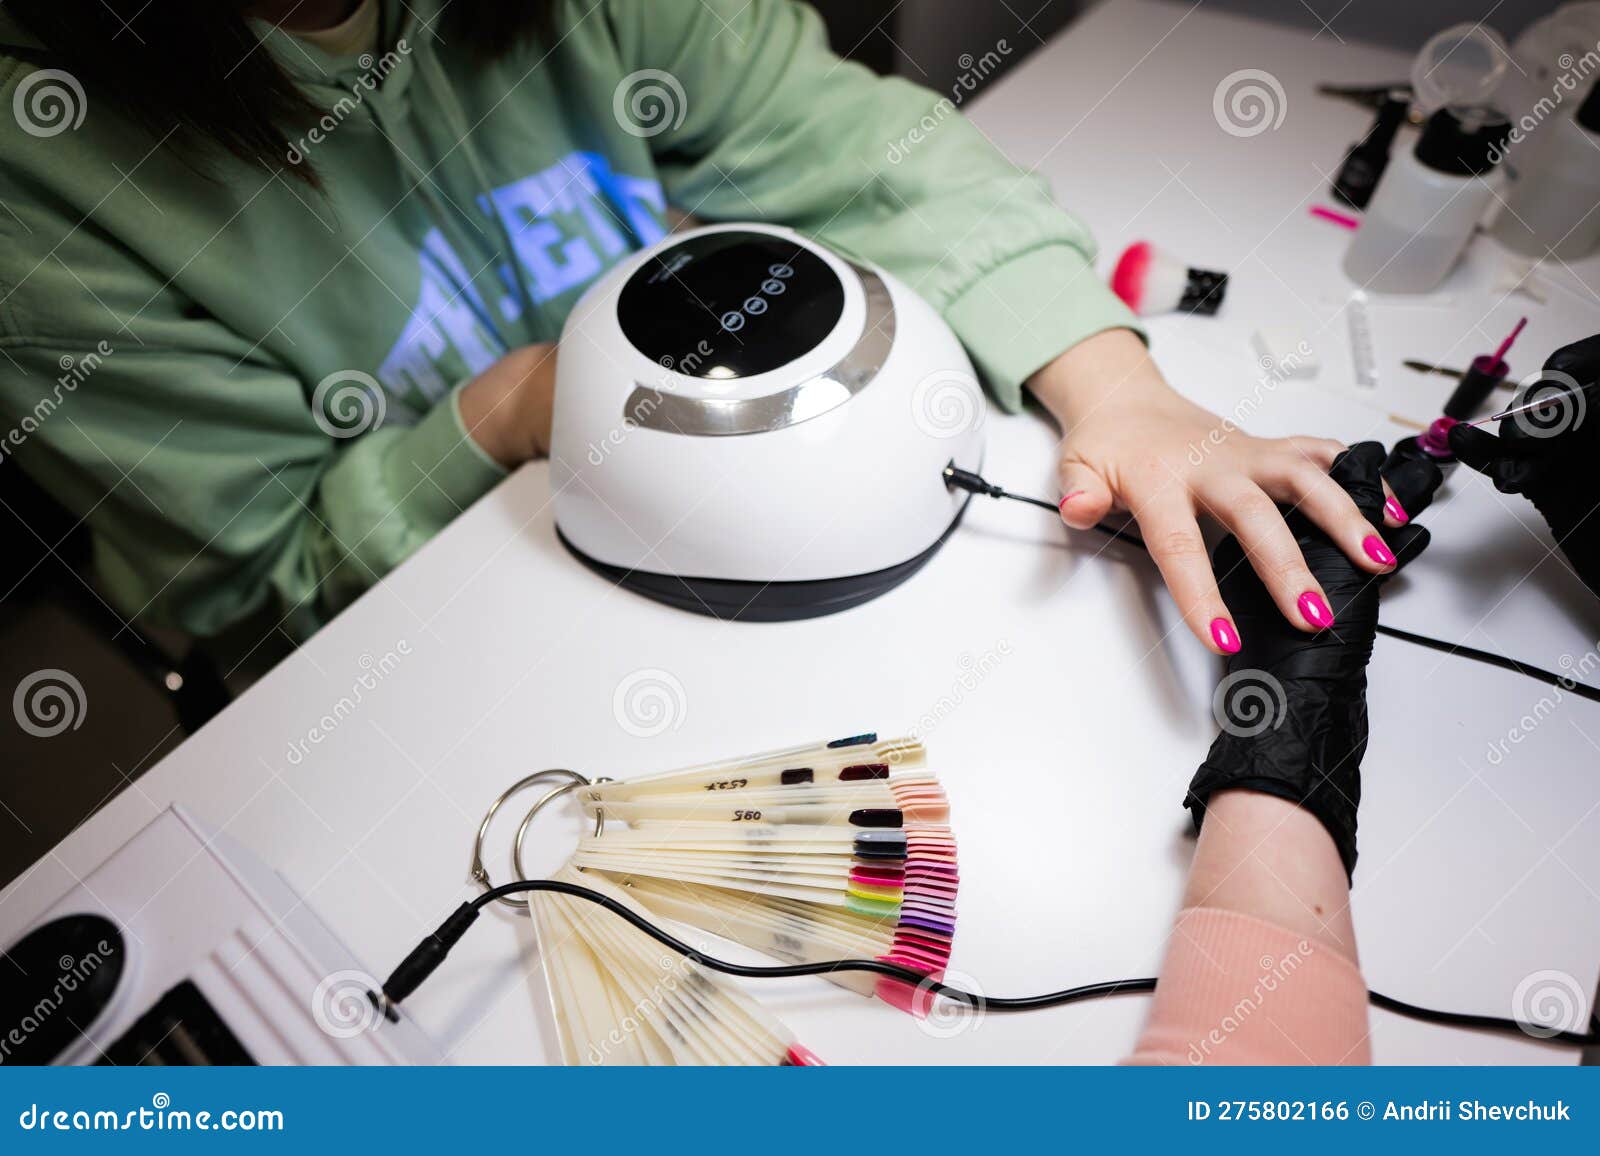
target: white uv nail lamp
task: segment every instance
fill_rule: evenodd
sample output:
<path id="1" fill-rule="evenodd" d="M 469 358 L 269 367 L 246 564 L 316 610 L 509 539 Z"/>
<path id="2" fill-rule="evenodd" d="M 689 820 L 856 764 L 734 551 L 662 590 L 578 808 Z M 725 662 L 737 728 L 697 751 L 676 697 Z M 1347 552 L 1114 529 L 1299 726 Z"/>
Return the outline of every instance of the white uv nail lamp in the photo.
<path id="1" fill-rule="evenodd" d="M 561 337 L 551 455 L 556 525 L 562 541 L 581 562 L 609 580 L 679 608 L 731 619 L 773 621 L 818 616 L 853 607 L 893 588 L 926 564 L 958 522 L 968 495 L 945 487 L 944 467 L 981 468 L 985 403 L 972 366 L 955 335 L 929 304 L 889 274 L 848 259 L 788 228 L 732 223 L 675 234 L 621 264 L 591 288 L 572 311 Z"/>

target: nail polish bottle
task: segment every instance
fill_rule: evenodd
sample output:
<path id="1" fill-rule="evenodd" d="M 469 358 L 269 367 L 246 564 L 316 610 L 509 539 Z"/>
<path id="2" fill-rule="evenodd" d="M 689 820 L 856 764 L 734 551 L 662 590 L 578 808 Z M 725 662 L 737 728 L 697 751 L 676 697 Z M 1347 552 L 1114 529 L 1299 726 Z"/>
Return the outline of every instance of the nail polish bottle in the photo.
<path id="1" fill-rule="evenodd" d="M 1349 150 L 1331 186 L 1331 192 L 1335 199 L 1358 210 L 1365 209 L 1389 162 L 1392 143 L 1409 110 L 1409 92 L 1402 95 L 1392 93 L 1385 98 L 1366 136 Z"/>
<path id="2" fill-rule="evenodd" d="M 1479 355 L 1474 358 L 1447 400 L 1442 412 L 1447 417 L 1460 421 L 1475 417 L 1494 390 L 1509 374 L 1509 366 L 1505 360 L 1486 355 Z"/>
<path id="3" fill-rule="evenodd" d="M 1432 461 L 1439 467 L 1442 477 L 1451 471 L 1457 461 L 1448 445 L 1448 430 L 1457 423 L 1454 418 L 1442 417 L 1433 422 L 1423 433 L 1416 436 L 1403 438 L 1396 442 L 1386 460 L 1383 470 L 1386 475 L 1406 461 L 1425 460 Z"/>

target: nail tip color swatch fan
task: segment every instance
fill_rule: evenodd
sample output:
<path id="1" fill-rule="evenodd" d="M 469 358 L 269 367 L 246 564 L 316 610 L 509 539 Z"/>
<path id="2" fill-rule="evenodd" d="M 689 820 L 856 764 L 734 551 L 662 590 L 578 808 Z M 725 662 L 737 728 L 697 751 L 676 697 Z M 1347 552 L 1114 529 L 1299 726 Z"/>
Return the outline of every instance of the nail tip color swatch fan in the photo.
<path id="1" fill-rule="evenodd" d="M 557 878 L 600 890 L 655 922 L 667 919 L 729 939 L 789 964 L 844 958 L 879 958 L 940 979 L 948 962 L 954 930 L 958 871 L 946 797 L 916 740 L 880 741 L 869 734 L 623 781 L 597 782 L 579 791 L 586 812 L 604 819 L 598 833 L 584 838 Z M 739 983 L 677 955 L 608 912 L 569 896 L 541 891 L 530 896 L 564 1061 L 570 1064 L 819 1064 Z M 917 1015 L 926 1011 L 927 994 L 899 981 L 851 971 L 830 977 L 839 984 Z"/>

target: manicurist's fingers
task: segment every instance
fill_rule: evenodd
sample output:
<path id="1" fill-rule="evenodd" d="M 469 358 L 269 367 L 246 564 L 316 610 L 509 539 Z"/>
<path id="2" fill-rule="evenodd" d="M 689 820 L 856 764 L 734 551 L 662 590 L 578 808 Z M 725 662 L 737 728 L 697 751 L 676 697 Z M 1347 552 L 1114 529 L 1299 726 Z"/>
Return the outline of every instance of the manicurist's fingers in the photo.
<path id="1" fill-rule="evenodd" d="M 1403 568 L 1426 548 L 1430 540 L 1429 532 L 1425 527 L 1415 524 L 1410 524 L 1386 532 L 1385 537 L 1397 558 L 1397 568 Z"/>
<path id="2" fill-rule="evenodd" d="M 1443 480 L 1441 468 L 1433 459 L 1392 455 L 1383 467 L 1383 478 L 1388 498 L 1385 505 L 1386 523 L 1391 526 L 1405 524 L 1428 508 Z M 1391 522 L 1389 516 L 1395 513 L 1390 503 L 1404 515 Z"/>

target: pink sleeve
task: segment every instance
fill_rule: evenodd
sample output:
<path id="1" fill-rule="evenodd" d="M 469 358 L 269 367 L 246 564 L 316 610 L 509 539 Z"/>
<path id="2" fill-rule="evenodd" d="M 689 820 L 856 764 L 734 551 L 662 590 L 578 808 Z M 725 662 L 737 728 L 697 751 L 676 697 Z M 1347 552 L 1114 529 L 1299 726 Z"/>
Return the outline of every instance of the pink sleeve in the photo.
<path id="1" fill-rule="evenodd" d="M 1180 1064 L 1287 1065 L 1369 1064 L 1367 989 L 1358 967 L 1327 944 L 1301 937 L 1274 924 L 1233 912 L 1209 908 L 1191 908 L 1179 913 L 1145 1029 L 1128 1064 Z"/>

